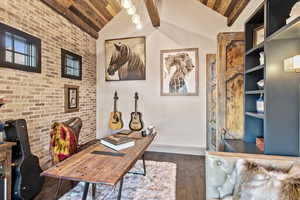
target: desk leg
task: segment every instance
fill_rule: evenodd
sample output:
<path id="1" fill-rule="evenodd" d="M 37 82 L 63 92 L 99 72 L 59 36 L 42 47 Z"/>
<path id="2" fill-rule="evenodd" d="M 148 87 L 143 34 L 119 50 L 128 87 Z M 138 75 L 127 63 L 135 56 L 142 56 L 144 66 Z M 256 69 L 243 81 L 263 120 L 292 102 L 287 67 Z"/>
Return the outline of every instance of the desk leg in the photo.
<path id="1" fill-rule="evenodd" d="M 59 193 L 62 183 L 62 179 L 59 179 L 56 191 L 55 199 L 58 198 Z"/>
<path id="2" fill-rule="evenodd" d="M 92 200 L 96 200 L 96 184 L 93 183 L 92 186 Z"/>
<path id="3" fill-rule="evenodd" d="M 89 183 L 85 183 L 84 189 L 83 193 L 82 200 L 86 200 L 87 198 L 89 186 Z"/>
<path id="4" fill-rule="evenodd" d="M 143 163 L 144 174 L 142 175 L 146 176 L 146 167 L 145 160 L 145 156 L 144 153 L 142 157 Z"/>
<path id="5" fill-rule="evenodd" d="M 123 185 L 123 179 L 125 178 L 122 178 L 120 182 L 120 188 L 119 188 L 117 200 L 121 200 L 122 189 Z"/>

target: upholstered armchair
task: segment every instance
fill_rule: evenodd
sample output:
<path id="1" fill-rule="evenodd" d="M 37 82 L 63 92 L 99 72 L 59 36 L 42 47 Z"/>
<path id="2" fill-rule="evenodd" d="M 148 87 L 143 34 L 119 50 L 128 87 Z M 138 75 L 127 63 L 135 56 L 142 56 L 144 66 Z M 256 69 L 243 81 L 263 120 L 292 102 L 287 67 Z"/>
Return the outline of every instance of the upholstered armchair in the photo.
<path id="1" fill-rule="evenodd" d="M 244 186 L 243 191 L 248 184 L 252 184 L 250 188 L 254 185 L 256 187 L 254 192 L 261 191 L 269 192 L 269 199 L 282 199 L 276 197 L 280 195 L 275 194 L 274 185 L 279 188 L 281 188 L 289 182 L 285 180 L 292 179 L 296 182 L 300 180 L 294 177 L 300 177 L 299 162 L 300 158 L 296 157 L 272 156 L 266 155 L 233 153 L 221 152 L 206 152 L 206 200 L 233 199 L 234 194 L 238 188 L 237 184 L 241 185 L 243 180 L 241 177 L 246 170 L 239 170 L 236 168 L 241 168 L 238 163 L 256 163 L 251 165 L 260 170 L 255 171 L 256 174 L 247 177 L 247 182 Z M 272 185 L 273 188 L 268 191 L 267 184 Z M 266 188 L 261 189 L 257 186 L 260 184 Z M 264 166 L 265 168 L 260 168 L 260 166 Z M 283 190 L 278 189 L 280 193 Z M 246 198 L 237 198 L 240 199 L 248 199 Z M 280 173 L 277 177 L 276 173 Z M 251 191 L 247 191 L 245 192 L 251 193 Z M 273 198 L 272 195 L 277 196 Z M 250 198 L 253 199 L 258 199 L 256 198 Z M 245 196 L 250 194 L 246 194 Z M 258 198 L 262 199 L 266 198 Z M 259 184 L 258 183 L 259 178 Z"/>

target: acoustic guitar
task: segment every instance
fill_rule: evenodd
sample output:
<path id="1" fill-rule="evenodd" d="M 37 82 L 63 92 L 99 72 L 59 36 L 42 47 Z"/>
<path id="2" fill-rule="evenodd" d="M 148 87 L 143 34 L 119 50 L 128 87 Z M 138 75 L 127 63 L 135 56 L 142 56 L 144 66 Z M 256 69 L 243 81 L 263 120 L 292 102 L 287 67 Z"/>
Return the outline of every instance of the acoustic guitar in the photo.
<path id="1" fill-rule="evenodd" d="M 114 94 L 114 109 L 112 113 L 111 111 L 109 123 L 109 128 L 113 130 L 118 130 L 124 127 L 123 126 L 122 116 L 121 112 L 117 111 L 117 100 L 119 99 L 116 91 Z"/>
<path id="2" fill-rule="evenodd" d="M 132 131 L 139 131 L 143 129 L 142 113 L 138 112 L 137 111 L 137 102 L 139 98 L 138 95 L 137 91 L 135 94 L 135 111 L 131 113 L 131 118 L 130 122 L 129 127 Z"/>

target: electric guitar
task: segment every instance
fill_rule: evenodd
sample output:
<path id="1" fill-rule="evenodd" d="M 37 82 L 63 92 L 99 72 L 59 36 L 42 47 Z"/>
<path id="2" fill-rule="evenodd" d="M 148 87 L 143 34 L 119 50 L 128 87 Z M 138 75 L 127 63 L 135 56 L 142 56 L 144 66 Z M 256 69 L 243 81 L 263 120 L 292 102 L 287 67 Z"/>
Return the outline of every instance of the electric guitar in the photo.
<path id="1" fill-rule="evenodd" d="M 137 111 L 137 102 L 139 98 L 138 99 L 138 94 L 136 91 L 135 96 L 135 111 L 131 113 L 131 118 L 130 122 L 129 127 L 132 131 L 139 131 L 143 129 L 142 113 L 138 112 Z"/>
<path id="2" fill-rule="evenodd" d="M 123 128 L 123 125 L 122 116 L 121 112 L 118 112 L 117 109 L 117 100 L 119 99 L 116 91 L 114 94 L 114 109 L 112 113 L 111 111 L 109 123 L 109 128 L 113 130 L 118 130 Z"/>

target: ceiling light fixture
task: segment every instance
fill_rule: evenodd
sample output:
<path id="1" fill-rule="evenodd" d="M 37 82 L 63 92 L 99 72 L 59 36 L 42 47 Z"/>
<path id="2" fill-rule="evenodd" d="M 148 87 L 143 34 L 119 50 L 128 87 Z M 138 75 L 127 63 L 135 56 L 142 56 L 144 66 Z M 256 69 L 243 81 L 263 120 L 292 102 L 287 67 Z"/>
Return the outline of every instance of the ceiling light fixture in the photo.
<path id="1" fill-rule="evenodd" d="M 131 0 L 121 0 L 121 5 L 126 9 L 127 9 L 133 6 L 133 5 Z"/>
<path id="2" fill-rule="evenodd" d="M 136 25 L 136 28 L 139 30 L 141 30 L 143 27 L 141 23 L 140 23 Z"/>
<path id="3" fill-rule="evenodd" d="M 136 9 L 134 5 L 131 6 L 133 7 L 128 8 L 127 11 L 128 15 L 134 15 L 136 13 Z"/>
<path id="4" fill-rule="evenodd" d="M 135 24 L 139 24 L 140 22 L 140 16 L 136 14 L 132 16 L 132 22 Z"/>

